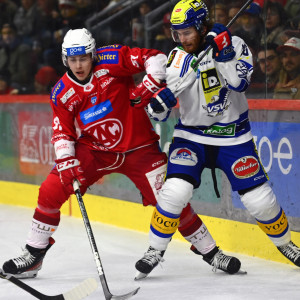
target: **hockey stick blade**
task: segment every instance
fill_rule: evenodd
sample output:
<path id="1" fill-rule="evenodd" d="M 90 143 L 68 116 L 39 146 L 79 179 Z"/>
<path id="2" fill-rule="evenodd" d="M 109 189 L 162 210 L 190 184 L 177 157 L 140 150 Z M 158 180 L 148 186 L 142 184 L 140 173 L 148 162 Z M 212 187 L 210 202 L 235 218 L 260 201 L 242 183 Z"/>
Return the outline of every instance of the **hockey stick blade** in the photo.
<path id="1" fill-rule="evenodd" d="M 42 300 L 80 300 L 85 298 L 95 291 L 97 289 L 98 285 L 97 281 L 93 278 L 89 278 L 85 280 L 75 287 L 69 291 L 65 293 L 57 295 L 52 296 L 46 295 L 38 291 L 17 278 L 10 274 L 5 274 L 0 268 L 0 278 L 5 279 L 13 283 L 22 289 L 29 293 L 36 298 Z"/>
<path id="2" fill-rule="evenodd" d="M 106 300 L 111 300 L 109 299 L 116 300 L 125 300 L 130 298 L 136 294 L 137 294 L 137 293 L 140 288 L 139 286 L 138 288 L 133 291 L 123 295 L 113 295 L 110 293 L 108 294 L 107 292 L 105 295 Z"/>

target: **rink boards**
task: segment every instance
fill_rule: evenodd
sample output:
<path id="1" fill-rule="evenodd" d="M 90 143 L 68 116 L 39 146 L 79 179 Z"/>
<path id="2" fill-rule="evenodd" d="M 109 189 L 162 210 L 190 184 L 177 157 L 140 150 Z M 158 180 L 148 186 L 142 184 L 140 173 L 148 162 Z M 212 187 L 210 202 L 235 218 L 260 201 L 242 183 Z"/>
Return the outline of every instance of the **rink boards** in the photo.
<path id="1" fill-rule="evenodd" d="M 209 229 L 217 244 L 224 250 L 284 263 L 289 263 L 289 261 L 283 257 L 260 229 L 256 225 L 218 218 L 200 215 L 200 216 Z M 153 211 L 153 207 L 143 207 L 141 204 L 129 202 L 116 199 L 86 194 L 84 200 L 90 221 L 95 221 L 143 232 L 148 232 L 151 216 Z M 31 207 L 35 209 L 39 186 L 29 184 L 0 181 L 0 203 L 4 204 Z M 81 218 L 81 214 L 74 194 L 63 206 L 61 210 L 63 215 Z M 300 232 L 292 232 L 292 238 L 295 243 L 300 244 Z M 177 232 L 173 238 L 185 241 Z"/>

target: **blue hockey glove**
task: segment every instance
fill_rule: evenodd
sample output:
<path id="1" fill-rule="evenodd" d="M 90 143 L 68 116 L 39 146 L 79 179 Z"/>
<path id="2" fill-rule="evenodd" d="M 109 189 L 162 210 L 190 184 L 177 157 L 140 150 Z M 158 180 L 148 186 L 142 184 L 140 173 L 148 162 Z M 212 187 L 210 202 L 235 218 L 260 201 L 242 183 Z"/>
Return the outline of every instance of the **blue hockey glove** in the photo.
<path id="1" fill-rule="evenodd" d="M 165 88 L 160 89 L 159 91 L 154 94 L 150 101 L 150 105 L 154 112 L 157 113 L 161 113 L 177 105 L 177 100 L 173 93 L 172 93 L 170 89 L 165 87 Z"/>
<path id="2" fill-rule="evenodd" d="M 212 30 L 208 33 L 206 37 L 206 41 L 212 46 L 213 50 L 213 58 L 218 62 L 226 62 L 232 60 L 235 56 L 235 52 L 233 47 L 232 44 L 231 34 L 227 27 L 222 24 L 216 23 L 212 26 Z"/>

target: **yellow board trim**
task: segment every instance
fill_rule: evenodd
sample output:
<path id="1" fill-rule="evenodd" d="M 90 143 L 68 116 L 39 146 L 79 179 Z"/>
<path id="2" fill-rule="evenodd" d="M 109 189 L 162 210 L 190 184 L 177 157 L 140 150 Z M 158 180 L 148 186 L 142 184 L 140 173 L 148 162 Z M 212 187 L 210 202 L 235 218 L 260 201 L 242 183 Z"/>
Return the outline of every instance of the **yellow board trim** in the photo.
<path id="1" fill-rule="evenodd" d="M 200 215 L 200 216 L 219 246 L 226 251 L 234 252 L 279 262 L 292 264 L 284 257 L 280 253 L 273 244 L 256 224 L 245 223 L 224 219 Z M 148 232 L 150 227 L 150 222 L 153 212 L 154 207 L 144 207 L 140 204 L 111 198 L 87 194 L 83 197 L 90 221 L 96 221 L 120 227 L 143 232 Z M 36 208 L 39 186 L 21 183 L 0 181 L 0 203 L 3 204 L 29 207 Z M 80 210 L 74 195 L 71 200 L 64 204 L 61 210 L 63 215 L 72 215 L 73 217 L 82 218 Z M 300 245 L 300 232 L 292 232 L 292 239 L 296 244 Z M 185 241 L 177 231 L 172 238 Z M 190 245 L 187 244 L 187 250 Z"/>

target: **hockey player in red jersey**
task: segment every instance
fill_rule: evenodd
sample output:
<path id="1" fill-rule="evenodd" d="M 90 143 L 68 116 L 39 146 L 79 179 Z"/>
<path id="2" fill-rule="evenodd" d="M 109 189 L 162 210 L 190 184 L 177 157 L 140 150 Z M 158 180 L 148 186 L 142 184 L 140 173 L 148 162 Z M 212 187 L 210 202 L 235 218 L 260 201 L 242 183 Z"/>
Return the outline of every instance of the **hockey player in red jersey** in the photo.
<path id="1" fill-rule="evenodd" d="M 158 142 L 159 136 L 155 133 L 144 107 L 154 93 L 164 86 L 165 70 L 167 58 L 164 54 L 156 50 L 134 48 L 118 45 L 103 47 L 96 50 L 95 41 L 89 31 L 84 29 L 68 30 L 62 45 L 62 58 L 67 71 L 52 90 L 50 102 L 53 112 L 53 133 L 52 140 L 57 158 L 56 165 L 42 184 L 39 191 L 38 203 L 33 216 L 32 225 L 27 238 L 23 254 L 4 263 L 3 272 L 13 274 L 18 278 L 35 277 L 41 268 L 45 254 L 54 243 L 52 236 L 60 222 L 60 208 L 73 192 L 73 183 L 75 179 L 79 181 L 81 193 L 85 193 L 88 187 L 107 174 L 118 173 L 126 175 L 142 193 L 144 205 L 156 205 L 156 200 L 160 185 L 156 183 L 157 178 L 164 178 L 167 160 L 166 154 L 160 151 Z M 180 232 L 203 256 L 204 260 L 210 264 L 216 261 L 214 257 L 219 251 L 215 242 L 201 220 L 189 204 L 183 211 L 180 218 Z M 225 267 L 217 267 L 228 273 L 236 273 L 240 267 L 240 262 L 236 257 L 226 256 L 230 263 Z M 142 72 L 147 73 L 140 84 L 135 87 L 132 75 Z M 132 102 L 137 106 L 142 108 L 133 107 Z"/>

